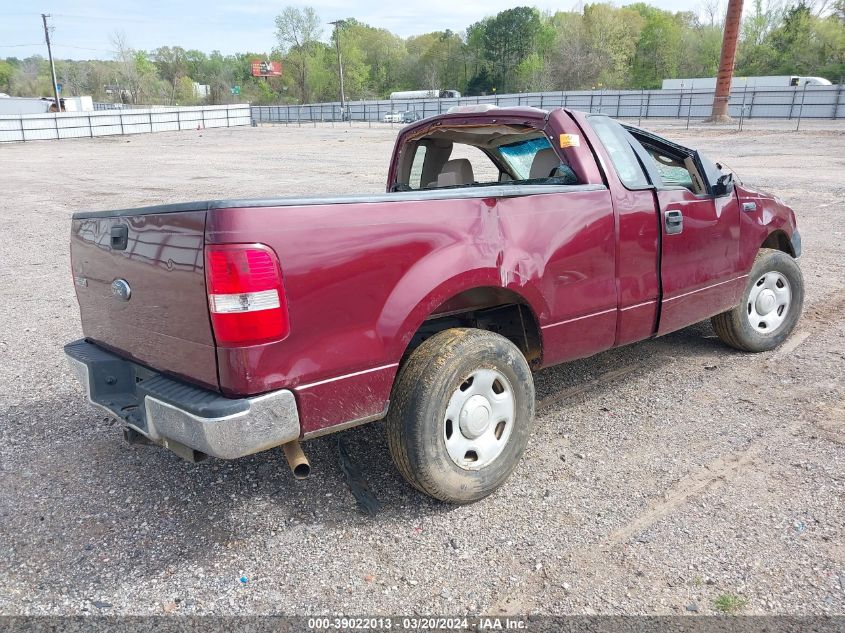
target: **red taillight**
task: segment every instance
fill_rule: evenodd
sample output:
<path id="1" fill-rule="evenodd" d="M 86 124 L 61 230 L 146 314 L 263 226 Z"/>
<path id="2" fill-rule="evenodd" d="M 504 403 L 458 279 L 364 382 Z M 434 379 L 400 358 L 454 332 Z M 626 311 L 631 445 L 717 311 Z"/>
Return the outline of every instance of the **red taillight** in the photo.
<path id="1" fill-rule="evenodd" d="M 207 289 L 212 323 L 217 344 L 226 347 L 253 345 L 283 339 L 289 332 L 289 321 L 280 267 L 275 252 L 262 244 L 206 245 L 205 252 Z"/>

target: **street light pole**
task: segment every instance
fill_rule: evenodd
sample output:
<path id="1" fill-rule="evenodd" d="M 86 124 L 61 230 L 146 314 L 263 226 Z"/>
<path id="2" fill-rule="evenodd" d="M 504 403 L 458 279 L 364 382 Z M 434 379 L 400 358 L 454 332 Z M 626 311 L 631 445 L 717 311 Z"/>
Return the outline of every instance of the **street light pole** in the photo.
<path id="1" fill-rule="evenodd" d="M 344 106 L 345 100 L 343 71 L 340 47 L 339 43 L 340 27 L 345 25 L 345 20 L 337 20 L 329 23 L 335 27 L 335 41 L 337 56 L 339 77 L 340 89 L 340 101 L 341 117 L 343 120 L 344 114 Z"/>
<path id="2" fill-rule="evenodd" d="M 59 98 L 57 81 L 54 62 L 51 49 L 51 45 L 49 31 L 47 24 L 47 14 L 41 14 L 43 23 L 47 47 L 52 79 L 55 102 L 56 112 L 59 113 L 61 112 L 60 98 Z"/>

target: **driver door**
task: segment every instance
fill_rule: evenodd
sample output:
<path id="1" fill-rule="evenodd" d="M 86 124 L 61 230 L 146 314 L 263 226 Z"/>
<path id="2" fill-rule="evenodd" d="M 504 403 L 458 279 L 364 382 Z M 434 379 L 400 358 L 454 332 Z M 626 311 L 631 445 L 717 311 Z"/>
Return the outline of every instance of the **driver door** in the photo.
<path id="1" fill-rule="evenodd" d="M 662 289 L 661 313 L 657 334 L 661 335 L 685 327 L 731 308 L 739 302 L 747 276 L 738 274 L 740 208 L 733 187 L 724 195 L 714 196 L 714 183 L 708 182 L 712 175 L 704 167 L 698 153 L 637 130 L 630 131 L 642 146 L 644 162 L 656 172 L 658 184 L 656 190 L 660 214 L 661 256 L 660 274 Z"/>

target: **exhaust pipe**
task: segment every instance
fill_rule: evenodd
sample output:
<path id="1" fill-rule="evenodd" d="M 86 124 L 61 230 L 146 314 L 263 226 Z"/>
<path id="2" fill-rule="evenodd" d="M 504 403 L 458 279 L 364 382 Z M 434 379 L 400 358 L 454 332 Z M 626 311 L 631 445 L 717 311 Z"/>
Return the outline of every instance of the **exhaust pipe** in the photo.
<path id="1" fill-rule="evenodd" d="M 296 480 L 301 480 L 307 478 L 310 473 L 310 463 L 302 450 L 298 439 L 282 445 L 285 456 Z"/>

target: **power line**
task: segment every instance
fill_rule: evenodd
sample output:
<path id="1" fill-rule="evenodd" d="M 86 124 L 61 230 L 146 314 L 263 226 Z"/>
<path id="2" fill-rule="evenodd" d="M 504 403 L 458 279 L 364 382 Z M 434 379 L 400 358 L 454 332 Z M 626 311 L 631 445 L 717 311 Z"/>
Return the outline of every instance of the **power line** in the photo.
<path id="1" fill-rule="evenodd" d="M 56 14 L 51 14 L 55 17 L 78 19 L 107 22 L 128 22 L 151 23 L 157 23 L 161 21 L 149 18 L 140 18 L 120 16 L 113 17 L 100 15 L 93 15 L 71 14 L 58 13 Z"/>
<path id="2" fill-rule="evenodd" d="M 105 49 L 85 47 L 72 45 L 62 44 L 53 44 L 53 48 L 69 48 L 73 49 L 90 51 L 114 53 L 118 51 L 110 49 Z"/>
<path id="3" fill-rule="evenodd" d="M 100 52 L 114 53 L 117 51 L 110 49 L 106 49 L 87 47 L 65 44 L 61 44 L 51 43 L 53 48 L 67 48 L 81 50 Z M 7 45 L 0 45 L 0 48 L 38 47 L 42 46 L 45 43 L 41 42 L 39 43 Z"/>

